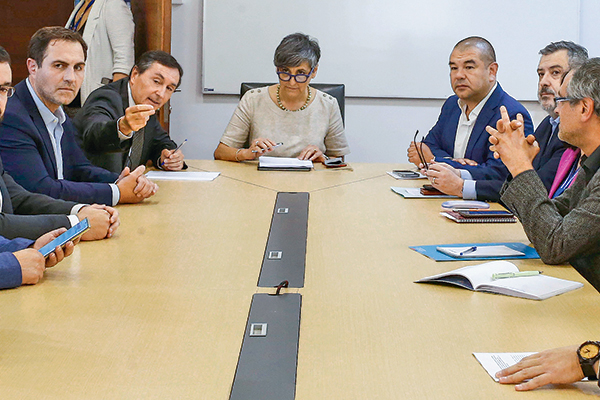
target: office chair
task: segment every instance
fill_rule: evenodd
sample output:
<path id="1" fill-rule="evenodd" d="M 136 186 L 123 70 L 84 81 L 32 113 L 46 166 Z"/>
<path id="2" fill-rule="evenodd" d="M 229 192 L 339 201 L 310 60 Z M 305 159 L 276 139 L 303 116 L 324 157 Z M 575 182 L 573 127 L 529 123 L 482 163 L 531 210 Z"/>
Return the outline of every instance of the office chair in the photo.
<path id="1" fill-rule="evenodd" d="M 342 120 L 345 124 L 344 116 L 345 104 L 345 84 L 320 84 L 311 84 L 309 85 L 336 98 L 340 109 Z M 273 83 L 257 83 L 253 82 L 251 83 L 245 82 L 241 84 L 240 94 L 240 98 L 249 90 L 257 88 L 262 87 L 273 85 Z"/>

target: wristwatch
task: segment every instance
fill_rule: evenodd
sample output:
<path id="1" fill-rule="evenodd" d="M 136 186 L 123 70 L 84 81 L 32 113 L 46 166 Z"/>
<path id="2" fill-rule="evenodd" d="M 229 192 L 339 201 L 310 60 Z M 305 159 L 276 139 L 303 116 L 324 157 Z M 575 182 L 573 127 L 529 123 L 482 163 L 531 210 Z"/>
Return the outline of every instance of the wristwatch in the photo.
<path id="1" fill-rule="evenodd" d="M 593 367 L 594 363 L 600 359 L 600 342 L 596 341 L 587 341 L 580 345 L 577 351 L 578 356 L 581 368 L 584 375 L 590 380 L 598 380 L 597 375 Z"/>

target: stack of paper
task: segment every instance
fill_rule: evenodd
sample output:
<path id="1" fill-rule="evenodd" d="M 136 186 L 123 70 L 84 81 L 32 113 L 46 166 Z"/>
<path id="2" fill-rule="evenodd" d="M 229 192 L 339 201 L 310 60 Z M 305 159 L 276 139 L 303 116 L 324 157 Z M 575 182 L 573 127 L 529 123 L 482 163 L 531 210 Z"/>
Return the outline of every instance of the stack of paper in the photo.
<path id="1" fill-rule="evenodd" d="M 313 163 L 309 160 L 300 160 L 296 158 L 270 157 L 271 156 L 259 156 L 259 161 L 258 170 L 287 170 L 310 171 L 313 167 Z"/>

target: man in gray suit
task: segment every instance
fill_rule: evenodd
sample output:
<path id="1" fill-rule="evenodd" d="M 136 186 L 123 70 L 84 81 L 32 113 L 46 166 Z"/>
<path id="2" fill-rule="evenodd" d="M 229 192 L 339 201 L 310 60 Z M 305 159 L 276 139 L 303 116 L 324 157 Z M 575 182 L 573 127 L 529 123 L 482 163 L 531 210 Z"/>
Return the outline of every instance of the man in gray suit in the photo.
<path id="1" fill-rule="evenodd" d="M 559 97 L 555 98 L 556 112 L 560 118 L 558 138 L 581 149 L 582 155 L 580 172 L 572 186 L 555 199 L 549 200 L 545 188 L 532 166 L 532 160 L 539 151 L 539 146 L 533 137 L 524 138 L 522 116 L 517 116 L 517 120 L 510 121 L 506 109 L 502 109 L 502 119 L 497 122 L 497 129 L 488 126 L 489 140 L 496 157 L 500 157 L 512 175 L 505 184 L 501 192 L 501 199 L 520 219 L 528 237 L 534 245 L 542 260 L 548 264 L 558 264 L 568 262 L 599 291 L 600 288 L 600 61 L 600 57 L 587 60 L 578 70 L 567 73 L 559 91 Z"/>
<path id="2" fill-rule="evenodd" d="M 68 201 L 57 200 L 45 195 L 29 192 L 15 182 L 11 176 L 6 173 L 0 159 L 0 202 L 1 206 L 0 219 L 0 235 L 9 238 L 21 237 L 35 240 L 47 232 L 63 227 L 68 228 L 87 217 L 90 221 L 91 229 L 81 238 L 85 240 L 95 240 L 111 237 L 120 224 L 117 210 L 111 207 L 100 205 L 86 205 Z M 0 121 L 2 120 L 8 97 L 12 96 L 14 89 L 11 85 L 12 77 L 9 54 L 0 45 Z"/>
<path id="3" fill-rule="evenodd" d="M 183 71 L 176 59 L 166 52 L 157 50 L 144 53 L 133 67 L 130 76 L 96 89 L 91 93 L 73 121 L 77 129 L 76 140 L 90 161 L 97 166 L 118 173 L 126 167 L 133 169 L 150 161 L 158 168 L 173 171 L 186 168 L 181 150 L 175 151 L 177 146 L 160 124 L 154 113 L 167 102 L 181 82 Z"/>

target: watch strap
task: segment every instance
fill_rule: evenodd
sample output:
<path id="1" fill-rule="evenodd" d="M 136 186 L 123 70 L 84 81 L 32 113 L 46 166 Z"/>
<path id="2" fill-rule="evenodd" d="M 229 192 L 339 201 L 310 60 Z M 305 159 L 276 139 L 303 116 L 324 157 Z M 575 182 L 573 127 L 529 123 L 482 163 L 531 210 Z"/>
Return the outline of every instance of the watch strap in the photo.
<path id="1" fill-rule="evenodd" d="M 584 363 L 580 362 L 580 365 L 582 370 L 584 374 L 588 379 L 589 380 L 597 380 L 596 372 L 595 371 L 592 364 Z"/>

